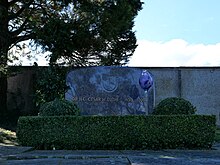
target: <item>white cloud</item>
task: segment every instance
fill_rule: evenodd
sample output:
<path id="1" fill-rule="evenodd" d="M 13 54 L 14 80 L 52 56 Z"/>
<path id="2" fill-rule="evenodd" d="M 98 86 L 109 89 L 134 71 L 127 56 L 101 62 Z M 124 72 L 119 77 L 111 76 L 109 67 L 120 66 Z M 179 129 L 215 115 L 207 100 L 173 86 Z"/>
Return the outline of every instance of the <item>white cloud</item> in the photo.
<path id="1" fill-rule="evenodd" d="M 134 54 L 131 58 L 130 61 L 129 66 L 145 67 L 158 66 L 158 67 L 165 66 L 178 66 L 220 66 L 220 43 L 215 44 L 211 45 L 197 44 L 190 44 L 185 41 L 186 40 L 178 39 L 174 39 L 167 42 L 158 42 L 143 40 L 139 40 L 138 42 L 138 46 Z"/>
<path id="2" fill-rule="evenodd" d="M 48 66 L 49 64 L 48 65 L 48 60 L 46 59 L 46 55 L 35 55 L 35 56 L 29 59 L 25 56 L 23 57 L 24 56 L 19 56 L 19 60 L 14 60 L 13 63 L 9 63 L 9 65 L 16 65 L 29 66 L 33 66 L 35 61 L 39 66 Z"/>
<path id="3" fill-rule="evenodd" d="M 44 53 L 40 53 L 40 48 L 39 51 L 32 51 L 28 46 L 28 42 L 26 41 L 22 42 L 21 41 L 20 46 L 23 48 L 21 49 L 20 49 L 16 47 L 15 46 L 10 49 L 9 54 L 9 58 L 12 57 L 17 57 L 17 59 L 12 58 L 13 60 L 12 64 L 11 62 L 7 63 L 10 65 L 16 65 L 29 66 L 33 66 L 35 61 L 39 66 L 47 66 L 48 64 L 48 58 L 46 58 L 49 53 L 47 52 L 43 54 Z"/>
<path id="4" fill-rule="evenodd" d="M 138 40 L 138 46 L 134 54 L 131 58 L 128 66 L 145 67 L 168 67 L 189 66 L 220 66 L 220 43 L 215 44 L 211 45 L 197 44 L 190 44 L 184 40 L 180 39 L 174 39 L 167 42 L 159 42 L 144 40 Z M 28 66 L 33 65 L 34 62 L 37 62 L 39 66 L 44 66 L 48 65 L 48 60 L 44 57 L 49 54 L 47 53 L 39 55 L 35 55 L 34 59 L 29 60 L 25 57 L 20 57 L 19 61 L 16 61 L 12 64 L 20 63 L 24 66 Z M 22 51 L 26 52 L 31 51 L 27 48 Z M 13 50 L 12 54 L 16 54 L 15 50 Z"/>
<path id="5" fill-rule="evenodd" d="M 39 65 L 37 66 L 48 66 L 49 64 L 48 59 L 46 57 L 47 54 L 42 54 L 40 55 L 36 55 L 35 59 L 33 60 L 34 59 L 29 60 L 25 58 L 23 60 L 22 65 L 25 66 L 30 66 L 34 65 L 34 61 L 35 62 Z"/>

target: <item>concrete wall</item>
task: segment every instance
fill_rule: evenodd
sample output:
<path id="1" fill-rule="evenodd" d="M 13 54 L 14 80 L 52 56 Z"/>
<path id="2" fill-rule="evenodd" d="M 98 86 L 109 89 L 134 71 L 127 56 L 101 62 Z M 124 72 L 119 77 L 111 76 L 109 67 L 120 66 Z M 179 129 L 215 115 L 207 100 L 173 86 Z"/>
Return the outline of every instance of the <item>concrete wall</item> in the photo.
<path id="1" fill-rule="evenodd" d="M 168 97 L 181 97 L 185 99 L 190 101 L 197 109 L 197 114 L 202 114 L 206 115 L 207 114 L 216 115 L 217 123 L 220 127 L 220 67 L 182 67 L 178 68 L 145 68 L 150 71 L 154 76 L 156 87 L 156 105 L 162 100 Z"/>
<path id="2" fill-rule="evenodd" d="M 197 114 L 207 114 L 216 115 L 217 123 L 220 127 L 220 67 L 168 67 L 158 67 L 150 68 L 142 68 L 146 69 L 152 73 L 154 77 L 156 88 L 156 105 L 162 100 L 168 97 L 181 97 L 190 101 L 193 105 L 197 107 Z M 20 105 L 21 109 L 19 114 L 32 114 L 32 110 L 34 109 L 33 98 L 33 78 L 34 74 L 32 68 L 23 68 L 24 71 L 21 73 L 8 79 L 8 105 L 12 109 Z"/>
<path id="3" fill-rule="evenodd" d="M 199 114 L 209 114 L 216 115 L 217 120 L 217 124 L 220 125 L 220 68 L 205 68 L 195 69 L 197 70 L 188 68 L 190 69 L 184 68 L 186 69 L 182 69 L 181 74 L 182 86 L 181 84 L 182 97 L 187 99 L 191 101 L 197 108 Z"/>
<path id="4" fill-rule="evenodd" d="M 35 72 L 30 68 L 28 67 L 24 68 L 26 67 L 22 68 L 22 69 L 12 76 L 8 78 L 8 91 L 7 95 L 8 105 L 7 103 L 9 113 L 17 115 L 32 115 L 35 109 L 34 98 L 34 78 Z"/>
<path id="5" fill-rule="evenodd" d="M 156 91 L 156 98 L 155 96 L 156 101 L 156 105 L 162 100 L 168 97 L 175 97 L 180 95 L 178 74 L 178 69 L 174 68 L 144 68 L 146 69 L 152 73 L 154 79 Z"/>

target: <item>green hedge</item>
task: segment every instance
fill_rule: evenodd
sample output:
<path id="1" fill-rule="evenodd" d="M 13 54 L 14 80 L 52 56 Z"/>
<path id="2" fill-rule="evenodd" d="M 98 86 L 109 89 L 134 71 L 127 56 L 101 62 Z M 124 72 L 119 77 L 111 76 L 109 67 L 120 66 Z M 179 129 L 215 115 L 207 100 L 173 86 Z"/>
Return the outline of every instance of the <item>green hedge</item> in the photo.
<path id="1" fill-rule="evenodd" d="M 178 148 L 187 148 L 191 149 L 204 148 L 210 148 L 214 140 L 215 130 L 216 126 L 215 123 L 216 121 L 215 116 L 190 115 L 162 116 L 156 116 L 152 115 L 150 116 L 80 116 L 76 117 L 72 116 L 66 116 L 42 117 L 38 116 L 34 117 L 20 117 L 18 121 L 17 134 L 18 139 L 21 145 L 26 146 L 32 146 L 41 149 L 53 149 L 51 148 L 60 149 L 115 149 L 119 150 L 130 149 L 163 149 L 167 148 L 171 149 Z"/>

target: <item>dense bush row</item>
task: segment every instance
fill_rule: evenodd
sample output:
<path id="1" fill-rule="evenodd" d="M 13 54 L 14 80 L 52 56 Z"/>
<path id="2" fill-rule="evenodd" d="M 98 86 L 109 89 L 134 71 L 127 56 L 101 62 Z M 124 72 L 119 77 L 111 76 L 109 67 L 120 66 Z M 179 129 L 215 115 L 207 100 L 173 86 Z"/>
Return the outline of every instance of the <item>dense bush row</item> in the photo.
<path id="1" fill-rule="evenodd" d="M 42 149 L 53 149 L 51 148 L 60 149 L 116 149 L 120 150 L 129 149 L 151 149 L 174 148 L 210 148 L 214 140 L 215 130 L 215 116 L 190 115 L 162 116 L 158 115 L 156 116 L 152 115 L 150 116 L 74 116 L 56 116 L 44 117 L 40 116 L 30 117 L 20 117 L 18 121 L 17 136 L 21 145 L 28 146 L 33 146 Z"/>

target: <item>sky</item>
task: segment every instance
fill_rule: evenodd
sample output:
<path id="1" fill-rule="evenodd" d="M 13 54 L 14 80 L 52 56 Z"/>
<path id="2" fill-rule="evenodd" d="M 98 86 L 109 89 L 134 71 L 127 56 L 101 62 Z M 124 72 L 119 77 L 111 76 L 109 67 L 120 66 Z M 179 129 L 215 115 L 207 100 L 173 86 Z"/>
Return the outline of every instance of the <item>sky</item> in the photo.
<path id="1" fill-rule="evenodd" d="M 173 67 L 184 66 L 220 66 L 220 0 L 142 0 L 144 3 L 143 8 L 139 13 L 135 20 L 135 25 L 134 30 L 136 33 L 138 47 L 130 60 L 129 66 L 139 66 L 148 67 L 154 66 L 158 67 L 163 66 Z"/>
<path id="2" fill-rule="evenodd" d="M 143 9 L 140 11 L 135 19 L 135 25 L 133 29 L 135 31 L 138 45 L 134 53 L 129 62 L 128 66 L 141 67 L 168 67 L 191 66 L 220 66 L 220 0 L 142 0 L 143 4 Z M 38 58 L 37 64 L 42 65 L 48 64 L 45 60 L 44 55 Z M 23 60 L 23 65 L 32 65 L 33 61 Z"/>

